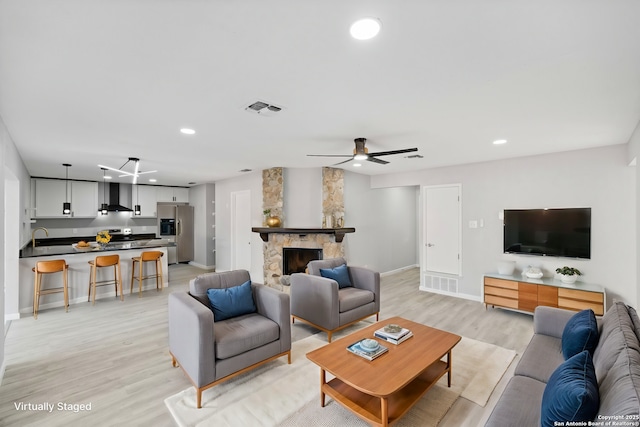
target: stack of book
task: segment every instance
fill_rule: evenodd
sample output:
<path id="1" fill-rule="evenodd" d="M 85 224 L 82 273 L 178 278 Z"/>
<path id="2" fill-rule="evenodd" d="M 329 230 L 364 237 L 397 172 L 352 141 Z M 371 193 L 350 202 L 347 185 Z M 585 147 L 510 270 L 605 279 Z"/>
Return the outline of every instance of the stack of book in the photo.
<path id="1" fill-rule="evenodd" d="M 382 339 L 393 344 L 397 345 L 408 339 L 414 335 L 410 330 L 406 328 L 402 328 L 396 332 L 390 332 L 384 329 L 386 328 L 382 328 L 375 331 L 374 334 L 375 337 Z"/>
<path id="2" fill-rule="evenodd" d="M 364 347 L 361 343 L 365 339 L 363 339 L 347 347 L 347 350 L 359 356 L 371 361 L 388 351 L 388 348 L 381 345 L 379 345 L 374 349 L 369 349 Z"/>

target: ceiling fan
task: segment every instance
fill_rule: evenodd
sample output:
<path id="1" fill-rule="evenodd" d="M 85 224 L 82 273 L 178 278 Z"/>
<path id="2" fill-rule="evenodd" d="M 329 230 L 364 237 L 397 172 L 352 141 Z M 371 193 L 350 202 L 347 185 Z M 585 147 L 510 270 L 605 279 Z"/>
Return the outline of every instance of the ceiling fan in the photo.
<path id="1" fill-rule="evenodd" d="M 354 138 L 355 148 L 353 151 L 353 155 L 316 155 L 312 154 L 306 156 L 329 157 L 350 157 L 349 159 L 335 164 L 338 165 L 346 163 L 353 160 L 365 160 L 380 164 L 386 164 L 390 163 L 377 157 L 384 156 L 418 151 L 418 148 L 412 148 L 388 151 L 369 153 L 368 149 L 365 146 L 366 138 Z"/>
<path id="2" fill-rule="evenodd" d="M 119 175 L 119 177 L 125 177 L 129 176 L 133 177 L 133 184 L 136 184 L 137 179 L 140 175 L 157 172 L 157 170 L 140 172 L 139 168 L 140 160 L 141 159 L 133 157 L 129 157 L 127 161 L 119 168 L 115 168 L 104 165 L 98 165 L 99 167 L 121 173 L 123 175 Z M 130 172 L 123 170 L 123 169 L 129 162 L 134 162 L 134 171 Z"/>

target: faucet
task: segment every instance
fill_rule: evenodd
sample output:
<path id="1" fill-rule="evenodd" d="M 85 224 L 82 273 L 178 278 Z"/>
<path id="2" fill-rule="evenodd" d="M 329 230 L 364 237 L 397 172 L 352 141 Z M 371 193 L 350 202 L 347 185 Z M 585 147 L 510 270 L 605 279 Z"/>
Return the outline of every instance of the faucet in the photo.
<path id="1" fill-rule="evenodd" d="M 44 227 L 38 227 L 32 231 L 32 248 L 35 248 L 35 240 L 34 235 L 35 237 L 35 232 L 38 230 L 44 230 L 46 234 L 47 238 L 48 236 L 48 230 Z"/>

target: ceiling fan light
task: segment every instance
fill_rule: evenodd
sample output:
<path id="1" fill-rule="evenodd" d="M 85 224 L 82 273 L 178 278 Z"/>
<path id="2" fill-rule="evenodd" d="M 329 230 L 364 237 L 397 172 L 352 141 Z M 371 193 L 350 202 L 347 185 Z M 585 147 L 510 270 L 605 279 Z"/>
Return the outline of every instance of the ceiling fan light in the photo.
<path id="1" fill-rule="evenodd" d="M 364 153 L 359 153 L 361 154 L 355 154 L 354 156 L 354 160 L 364 160 L 368 159 L 368 155 Z"/>

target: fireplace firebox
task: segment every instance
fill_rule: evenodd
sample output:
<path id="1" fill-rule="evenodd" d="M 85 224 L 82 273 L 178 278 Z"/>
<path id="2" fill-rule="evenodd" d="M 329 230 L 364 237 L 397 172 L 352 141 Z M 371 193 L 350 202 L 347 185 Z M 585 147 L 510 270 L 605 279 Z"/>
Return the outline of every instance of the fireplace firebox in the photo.
<path id="1" fill-rule="evenodd" d="M 323 259 L 323 249 L 309 248 L 301 248 L 285 247 L 283 250 L 283 268 L 282 270 L 284 275 L 290 275 L 294 273 L 304 273 L 307 265 L 309 261 Z"/>

